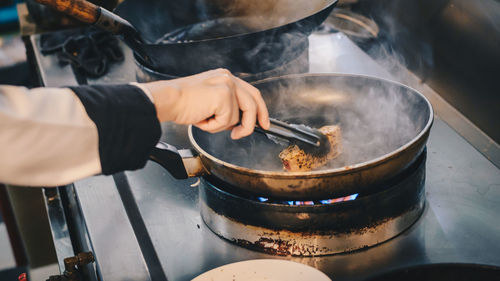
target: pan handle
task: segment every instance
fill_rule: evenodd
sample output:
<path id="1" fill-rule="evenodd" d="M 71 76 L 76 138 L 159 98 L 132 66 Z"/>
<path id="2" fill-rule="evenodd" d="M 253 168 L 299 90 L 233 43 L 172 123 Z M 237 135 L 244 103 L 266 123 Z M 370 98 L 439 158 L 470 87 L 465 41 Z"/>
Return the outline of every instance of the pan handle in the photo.
<path id="1" fill-rule="evenodd" d="M 40 4 L 49 6 L 59 11 L 60 12 L 73 17 L 76 19 L 85 23 L 94 24 L 97 20 L 100 14 L 99 7 L 92 3 L 82 0 L 34 0 Z"/>
<path id="2" fill-rule="evenodd" d="M 113 13 L 103 8 L 85 0 L 33 0 L 39 3 L 53 8 L 82 22 L 95 25 L 102 29 L 103 29 L 117 35 L 132 36 L 142 44 L 142 40 L 136 30 L 128 21 Z"/>
<path id="3" fill-rule="evenodd" d="M 135 27 L 129 22 L 116 14 L 109 11 L 99 6 L 100 13 L 94 25 L 102 29 L 122 37 L 124 42 L 138 55 L 141 59 L 152 67 L 156 66 L 155 62 L 150 58 L 146 49 L 145 48 L 145 42 Z"/>
<path id="4" fill-rule="evenodd" d="M 142 59 L 147 63 L 153 67 L 155 66 L 154 62 L 148 55 L 144 47 L 145 43 L 143 39 L 138 32 L 128 21 L 117 15 L 103 8 L 85 0 L 33 0 L 41 4 L 49 6 L 82 22 L 94 25 L 113 34 L 122 36 L 124 41 Z"/>
<path id="5" fill-rule="evenodd" d="M 175 179 L 185 179 L 192 177 L 200 176 L 207 173 L 206 172 L 200 158 L 195 151 L 188 149 L 179 150 L 175 147 L 164 142 L 159 142 L 152 151 L 149 159 L 159 164 L 169 172 Z"/>

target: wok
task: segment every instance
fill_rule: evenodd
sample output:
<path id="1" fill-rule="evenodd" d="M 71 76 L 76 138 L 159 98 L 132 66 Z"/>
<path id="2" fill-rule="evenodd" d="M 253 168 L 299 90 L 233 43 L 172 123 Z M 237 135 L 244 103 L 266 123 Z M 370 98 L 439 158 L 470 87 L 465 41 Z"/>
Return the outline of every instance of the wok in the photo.
<path id="1" fill-rule="evenodd" d="M 355 193 L 370 192 L 383 187 L 384 183 L 402 171 L 414 162 L 424 149 L 433 120 L 433 111 L 430 103 L 423 95 L 408 87 L 398 83 L 366 76 L 330 74 L 300 74 L 267 79 L 253 83 L 261 92 L 267 104 L 271 116 L 293 123 L 301 123 L 315 128 L 330 124 L 339 124 L 342 130 L 343 148 L 342 154 L 322 169 L 305 172 L 283 172 L 278 154 L 285 147 L 277 144 L 260 134 L 255 134 L 238 141 L 231 140 L 228 132 L 211 134 L 194 127 L 189 127 L 189 138 L 194 150 L 178 150 L 173 146 L 160 142 L 151 154 L 151 159 L 162 165 L 175 177 L 180 179 L 195 176 L 206 175 L 228 188 L 266 197 L 303 200 L 310 199 L 330 199 Z"/>
<path id="2" fill-rule="evenodd" d="M 180 76 L 184 76 L 219 67 L 229 68 L 232 72 L 247 73 L 256 73 L 263 72 L 284 64 L 296 57 L 306 48 L 308 35 L 325 20 L 338 0 L 310 0 L 306 1 L 288 0 L 197 0 L 179 1 L 141 0 L 127 0 L 120 4 L 113 13 L 83 0 L 34 0 L 42 4 L 48 5 L 85 23 L 92 24 L 121 36 L 134 52 L 135 58 L 142 64 L 155 71 Z M 164 40 L 156 42 L 169 33 L 174 40 Z"/>
<path id="3" fill-rule="evenodd" d="M 116 13 L 133 24 L 148 44 L 147 49 L 150 57 L 154 58 L 156 65 L 152 66 L 135 56 L 138 61 L 155 71 L 178 76 L 185 76 L 220 67 L 227 68 L 236 73 L 261 73 L 285 64 L 302 53 L 307 46 L 307 36 L 326 19 L 336 4 L 337 0 L 214 0 L 165 1 L 151 0 L 126 0 L 115 9 Z M 171 38 L 160 44 L 156 41 L 169 34 Z"/>

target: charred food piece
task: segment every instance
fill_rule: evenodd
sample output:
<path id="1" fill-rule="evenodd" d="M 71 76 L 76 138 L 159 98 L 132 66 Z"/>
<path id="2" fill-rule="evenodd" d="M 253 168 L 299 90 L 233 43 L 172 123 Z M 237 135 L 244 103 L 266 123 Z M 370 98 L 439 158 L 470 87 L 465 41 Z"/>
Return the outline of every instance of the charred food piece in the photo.
<path id="1" fill-rule="evenodd" d="M 296 145 L 291 145 L 282 151 L 279 156 L 283 164 L 284 169 L 291 172 L 308 171 L 319 168 L 327 164 L 331 160 L 338 156 L 341 152 L 342 147 L 341 138 L 341 131 L 339 126 L 335 125 L 325 126 L 318 130 L 328 138 L 328 143 L 330 146 L 329 152 L 325 155 L 319 156 L 312 153 L 307 153 Z"/>

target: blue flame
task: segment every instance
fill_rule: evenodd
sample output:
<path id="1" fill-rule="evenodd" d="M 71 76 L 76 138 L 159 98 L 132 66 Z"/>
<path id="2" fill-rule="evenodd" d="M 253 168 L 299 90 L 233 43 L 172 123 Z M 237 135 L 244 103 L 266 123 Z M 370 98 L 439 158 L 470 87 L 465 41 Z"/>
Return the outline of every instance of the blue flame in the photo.
<path id="1" fill-rule="evenodd" d="M 337 198 L 333 199 L 320 200 L 316 201 L 291 201 L 277 202 L 280 204 L 286 204 L 291 206 L 310 205 L 314 205 L 319 203 L 325 205 L 332 204 L 340 202 L 349 201 L 355 200 L 358 196 L 360 194 L 353 194 L 351 195 Z M 265 202 L 269 201 L 269 199 L 264 197 L 257 197 L 260 202 Z"/>

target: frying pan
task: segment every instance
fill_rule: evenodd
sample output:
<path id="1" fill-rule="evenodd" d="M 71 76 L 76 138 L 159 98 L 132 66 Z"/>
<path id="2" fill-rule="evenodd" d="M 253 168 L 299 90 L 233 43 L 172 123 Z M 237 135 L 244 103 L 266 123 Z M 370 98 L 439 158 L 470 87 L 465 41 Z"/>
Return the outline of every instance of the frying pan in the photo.
<path id="1" fill-rule="evenodd" d="M 300 172 L 284 172 L 277 154 L 286 147 L 275 143 L 261 134 L 255 134 L 238 141 L 231 140 L 228 132 L 211 134 L 191 126 L 188 130 L 190 142 L 194 149 L 178 150 L 174 147 L 160 142 L 151 154 L 151 159 L 159 163 L 175 177 L 181 179 L 193 176 L 208 176 L 230 189 L 247 192 L 265 197 L 302 200 L 329 199 L 357 193 L 370 192 L 383 187 L 384 183 L 402 171 L 414 162 L 424 149 L 433 120 L 433 111 L 430 103 L 423 95 L 408 87 L 394 82 L 366 76 L 330 74 L 300 74 L 266 79 L 253 83 L 261 92 L 267 104 L 271 116 L 293 123 L 301 123 L 311 127 L 319 127 L 332 124 L 340 125 L 342 132 L 342 154 L 320 170 Z"/>
<path id="2" fill-rule="evenodd" d="M 126 0 L 115 9 L 116 14 L 83 0 L 34 0 L 42 4 L 48 5 L 83 22 L 95 25 L 123 37 L 124 41 L 134 50 L 135 58 L 142 64 L 158 72 L 184 76 L 219 67 L 229 68 L 232 72 L 249 73 L 256 73 L 265 71 L 288 62 L 304 49 L 305 38 L 324 21 L 338 0 L 310 0 L 306 1 L 288 0 L 198 0 L 176 1 L 142 0 Z M 155 42 L 169 33 L 175 35 L 176 41 Z"/>

